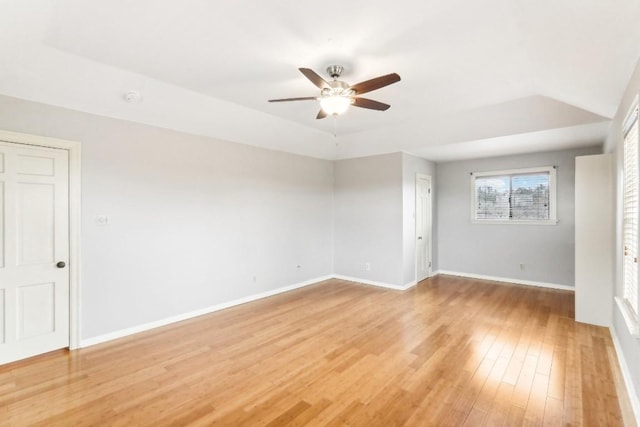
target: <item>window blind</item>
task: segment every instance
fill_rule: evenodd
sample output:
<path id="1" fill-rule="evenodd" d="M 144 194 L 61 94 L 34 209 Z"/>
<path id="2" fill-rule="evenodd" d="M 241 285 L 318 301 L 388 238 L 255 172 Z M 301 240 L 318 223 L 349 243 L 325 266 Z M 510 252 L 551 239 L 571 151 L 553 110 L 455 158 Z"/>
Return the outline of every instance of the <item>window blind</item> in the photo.
<path id="1" fill-rule="evenodd" d="M 519 220 L 523 221 L 532 220 L 550 220 L 550 213 L 549 172 L 536 172 L 532 173 L 486 176 L 479 176 L 475 178 L 475 220 Z"/>
<path id="2" fill-rule="evenodd" d="M 638 219 L 639 215 L 638 204 L 639 200 L 638 196 L 639 186 L 638 140 L 639 136 L 638 127 L 638 107 L 636 106 L 623 125 L 624 149 L 624 182 L 623 209 L 623 229 L 624 259 L 623 270 L 624 292 L 623 297 L 629 304 L 637 317 L 638 313 Z"/>

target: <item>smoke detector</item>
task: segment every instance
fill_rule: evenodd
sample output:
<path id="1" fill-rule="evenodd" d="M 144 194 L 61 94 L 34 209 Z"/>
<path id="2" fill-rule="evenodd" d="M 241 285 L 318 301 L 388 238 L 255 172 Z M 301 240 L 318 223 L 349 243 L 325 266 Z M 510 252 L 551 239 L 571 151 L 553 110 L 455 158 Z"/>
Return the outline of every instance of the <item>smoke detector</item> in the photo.
<path id="1" fill-rule="evenodd" d="M 141 98 L 141 96 L 139 92 L 135 91 L 129 91 L 124 94 L 124 99 L 127 103 L 134 104 L 140 102 Z"/>

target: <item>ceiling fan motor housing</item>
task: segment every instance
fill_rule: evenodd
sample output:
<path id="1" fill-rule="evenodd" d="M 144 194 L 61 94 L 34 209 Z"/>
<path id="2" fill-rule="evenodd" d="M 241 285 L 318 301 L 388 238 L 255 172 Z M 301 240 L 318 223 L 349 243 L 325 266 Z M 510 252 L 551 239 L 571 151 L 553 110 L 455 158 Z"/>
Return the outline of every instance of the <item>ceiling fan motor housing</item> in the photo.
<path id="1" fill-rule="evenodd" d="M 331 88 L 326 88 L 322 89 L 321 94 L 323 97 L 330 96 L 350 96 L 354 95 L 354 91 L 350 89 L 350 87 L 347 83 L 337 80 L 333 80 L 335 81 L 327 82 Z"/>

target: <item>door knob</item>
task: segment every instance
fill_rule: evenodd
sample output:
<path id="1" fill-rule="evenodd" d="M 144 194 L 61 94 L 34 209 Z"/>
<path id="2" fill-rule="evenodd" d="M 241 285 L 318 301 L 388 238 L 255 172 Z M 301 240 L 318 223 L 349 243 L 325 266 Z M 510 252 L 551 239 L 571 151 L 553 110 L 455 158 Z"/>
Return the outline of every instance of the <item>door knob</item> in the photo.
<path id="1" fill-rule="evenodd" d="M 57 268 L 64 268 L 66 265 L 66 263 L 62 261 L 61 261 L 56 264 Z"/>
<path id="2" fill-rule="evenodd" d="M 422 240 L 422 236 L 420 236 L 419 235 L 418 240 Z"/>

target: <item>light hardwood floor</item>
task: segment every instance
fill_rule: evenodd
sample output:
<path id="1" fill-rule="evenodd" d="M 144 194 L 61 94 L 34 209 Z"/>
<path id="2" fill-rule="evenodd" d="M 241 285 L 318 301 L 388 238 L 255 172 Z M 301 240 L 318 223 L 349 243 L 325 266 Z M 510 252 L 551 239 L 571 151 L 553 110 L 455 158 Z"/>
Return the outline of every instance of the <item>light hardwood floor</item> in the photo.
<path id="1" fill-rule="evenodd" d="M 117 426 L 248 425 L 458 426 L 578 425 L 615 426 L 633 423 L 608 329 L 577 323 L 573 320 L 573 293 L 445 276 L 436 276 L 403 293 L 334 280 L 93 347 L 71 352 L 63 351 L 0 367 L 0 425 L 113 425 Z"/>

